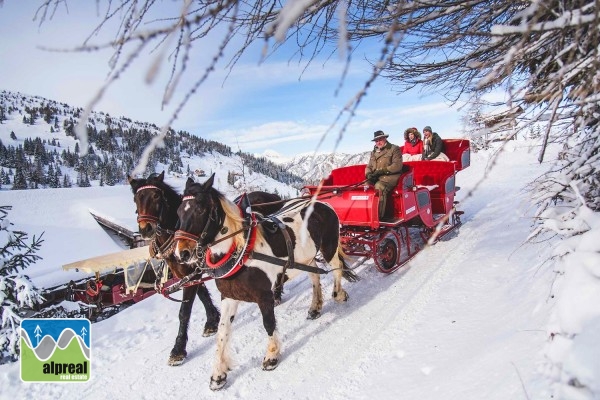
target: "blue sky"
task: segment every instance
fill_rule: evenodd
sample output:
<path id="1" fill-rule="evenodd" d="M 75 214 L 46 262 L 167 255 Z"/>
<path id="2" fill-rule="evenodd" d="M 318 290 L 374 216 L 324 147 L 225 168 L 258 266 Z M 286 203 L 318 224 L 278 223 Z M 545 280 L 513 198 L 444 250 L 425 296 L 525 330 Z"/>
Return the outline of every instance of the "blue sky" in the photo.
<path id="1" fill-rule="evenodd" d="M 316 145 L 334 121 L 340 109 L 355 96 L 369 76 L 370 67 L 362 60 L 369 55 L 362 48 L 354 54 L 354 61 L 340 94 L 335 95 L 342 71 L 342 61 L 334 56 L 325 63 L 316 60 L 303 74 L 304 63 L 288 62 L 288 56 L 296 49 L 288 48 L 259 65 L 261 50 L 258 46 L 243 57 L 225 81 L 228 71 L 221 65 L 187 105 L 173 126 L 177 130 L 184 130 L 202 137 L 219 141 L 242 151 L 260 154 L 269 149 L 286 156 L 316 151 Z M 62 5 L 53 19 L 41 25 L 33 20 L 39 1 L 5 0 L 0 9 L 0 74 L 2 81 L 0 88 L 48 98 L 83 107 L 88 105 L 102 85 L 109 71 L 108 62 L 111 52 L 107 50 L 98 53 L 52 52 L 38 48 L 69 49 L 82 43 L 100 20 L 96 12 L 96 3 L 69 2 L 68 14 Z M 461 136 L 460 110 L 453 108 L 439 95 L 414 92 L 397 96 L 386 81 L 378 79 L 368 92 L 336 151 L 353 153 L 369 149 L 374 131 L 381 129 L 388 133 L 393 143 L 403 144 L 403 130 L 411 126 L 422 127 L 429 124 L 444 138 Z M 113 116 L 125 116 L 136 120 L 152 122 L 160 126 L 168 122 L 172 111 L 194 80 L 190 74 L 183 81 L 171 104 L 161 111 L 162 92 L 170 69 L 165 63 L 156 82 L 151 85 L 145 84 L 144 77 L 153 55 L 141 59 L 114 84 L 108 90 L 95 110 L 107 112 Z M 331 152 L 339 132 L 339 125 L 328 133 L 318 152 Z M 206 54 L 206 61 L 213 57 L 212 45 L 207 42 L 196 54 Z M 172 7 L 173 2 L 159 3 L 160 7 Z M 203 72 L 203 65 L 198 65 L 195 73 Z M 370 47 L 377 53 L 377 43 Z M 99 38 L 91 43 L 104 42 Z"/>

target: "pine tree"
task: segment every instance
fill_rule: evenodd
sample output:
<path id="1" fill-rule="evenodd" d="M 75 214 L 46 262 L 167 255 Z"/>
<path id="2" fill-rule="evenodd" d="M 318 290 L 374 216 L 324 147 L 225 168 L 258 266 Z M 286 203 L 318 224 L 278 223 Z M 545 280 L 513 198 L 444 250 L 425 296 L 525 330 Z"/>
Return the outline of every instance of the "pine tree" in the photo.
<path id="1" fill-rule="evenodd" d="M 72 187 L 72 185 L 70 177 L 68 174 L 65 174 L 63 177 L 63 181 L 62 185 L 64 188 L 68 188 Z"/>
<path id="2" fill-rule="evenodd" d="M 12 189 L 14 190 L 18 190 L 27 189 L 27 181 L 25 175 L 23 171 L 23 166 L 19 164 L 16 168 L 15 176 L 14 177 Z"/>
<path id="3" fill-rule="evenodd" d="M 91 185 L 89 179 L 89 177 L 87 171 L 84 171 L 80 170 L 78 174 L 77 183 L 78 186 L 81 187 L 90 187 Z"/>
<path id="4" fill-rule="evenodd" d="M 23 307 L 33 308 L 36 304 L 40 304 L 43 300 L 40 292 L 23 272 L 29 266 L 42 258 L 35 253 L 41 248 L 43 232 L 38 238 L 34 236 L 28 245 L 28 233 L 11 229 L 12 224 L 6 218 L 11 208 L 10 206 L 0 206 L 0 236 L 5 243 L 0 243 L 0 285 L 0 318 L 1 322 L 0 331 L 0 354 L 2 358 L 9 357 L 15 360 L 19 357 L 20 343 L 19 326 L 24 315 Z"/>

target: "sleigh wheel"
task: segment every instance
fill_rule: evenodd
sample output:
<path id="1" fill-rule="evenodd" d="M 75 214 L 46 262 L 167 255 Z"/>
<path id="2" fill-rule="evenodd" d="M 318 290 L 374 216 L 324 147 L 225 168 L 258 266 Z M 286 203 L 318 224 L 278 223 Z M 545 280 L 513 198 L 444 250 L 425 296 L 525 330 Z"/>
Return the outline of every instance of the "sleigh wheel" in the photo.
<path id="1" fill-rule="evenodd" d="M 398 264 L 400 250 L 399 249 L 399 241 L 396 235 L 392 233 L 388 233 L 378 242 L 373 257 L 375 261 L 375 264 L 379 271 L 386 273 L 390 273 L 394 271 L 399 267 L 399 262 Z"/>

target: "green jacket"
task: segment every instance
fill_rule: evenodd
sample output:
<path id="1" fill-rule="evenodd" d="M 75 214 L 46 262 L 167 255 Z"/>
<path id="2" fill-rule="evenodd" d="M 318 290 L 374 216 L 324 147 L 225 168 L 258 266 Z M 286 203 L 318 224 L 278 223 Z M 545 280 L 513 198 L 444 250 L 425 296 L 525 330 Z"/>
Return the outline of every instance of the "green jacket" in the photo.
<path id="1" fill-rule="evenodd" d="M 402 156 L 399 147 L 388 142 L 384 147 L 380 150 L 375 147 L 371 154 L 370 159 L 365 171 L 365 176 L 368 174 L 377 170 L 384 170 L 386 173 L 377 179 L 389 186 L 395 186 L 398 182 L 402 169 Z"/>

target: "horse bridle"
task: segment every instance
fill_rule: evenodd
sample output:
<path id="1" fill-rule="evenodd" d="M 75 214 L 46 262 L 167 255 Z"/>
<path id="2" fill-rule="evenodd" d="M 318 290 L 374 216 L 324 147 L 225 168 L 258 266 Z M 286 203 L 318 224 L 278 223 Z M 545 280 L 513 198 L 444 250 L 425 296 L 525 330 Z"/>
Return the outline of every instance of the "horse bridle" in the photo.
<path id="1" fill-rule="evenodd" d="M 160 223 L 165 208 L 168 208 L 168 203 L 165 197 L 164 192 L 160 187 L 153 185 L 144 185 L 137 189 L 135 194 L 137 195 L 140 191 L 148 189 L 154 189 L 160 191 L 161 196 L 159 216 L 148 214 L 138 214 L 137 220 L 138 224 L 141 222 L 148 222 L 155 223 L 156 227 L 151 244 L 154 254 L 162 254 L 163 257 L 168 256 L 174 249 L 174 231 L 162 227 Z M 162 238 L 165 234 L 167 238 L 161 247 L 157 242 L 157 236 Z"/>
<path id="2" fill-rule="evenodd" d="M 206 239 L 209 229 L 213 223 L 222 228 L 219 230 L 224 235 L 227 231 L 227 227 L 221 227 L 223 223 L 223 218 L 220 218 L 216 207 L 211 211 L 208 219 L 201 233 L 198 235 L 179 229 L 175 231 L 174 236 L 175 241 L 182 239 L 190 240 L 196 242 L 195 255 L 198 259 L 203 259 L 206 253 L 207 248 L 232 237 L 244 231 L 248 227 L 245 227 L 236 232 L 234 232 L 218 240 L 206 244 Z M 187 201 L 195 199 L 195 196 L 184 196 L 181 201 Z"/>
<path id="3" fill-rule="evenodd" d="M 138 214 L 137 221 L 138 223 L 143 222 L 151 222 L 156 223 L 157 227 L 157 233 L 163 231 L 171 235 L 175 232 L 168 229 L 162 227 L 160 224 L 164 211 L 164 209 L 169 207 L 163 191 L 160 187 L 153 185 L 144 185 L 137 189 L 135 194 L 137 194 L 141 191 L 147 189 L 154 189 L 159 191 L 161 195 L 160 207 L 159 216 L 155 216 L 150 214 Z"/>
<path id="4" fill-rule="evenodd" d="M 184 239 L 191 240 L 198 243 L 198 247 L 208 247 L 207 243 L 205 243 L 206 237 L 208 235 L 208 231 L 213 222 L 217 223 L 217 226 L 221 226 L 223 222 L 223 218 L 220 222 L 219 214 L 216 207 L 213 208 L 200 235 L 195 235 L 192 233 L 179 229 L 174 233 L 175 240 Z M 185 196 L 180 200 L 185 201 L 192 200 L 196 198 L 195 196 Z"/>

